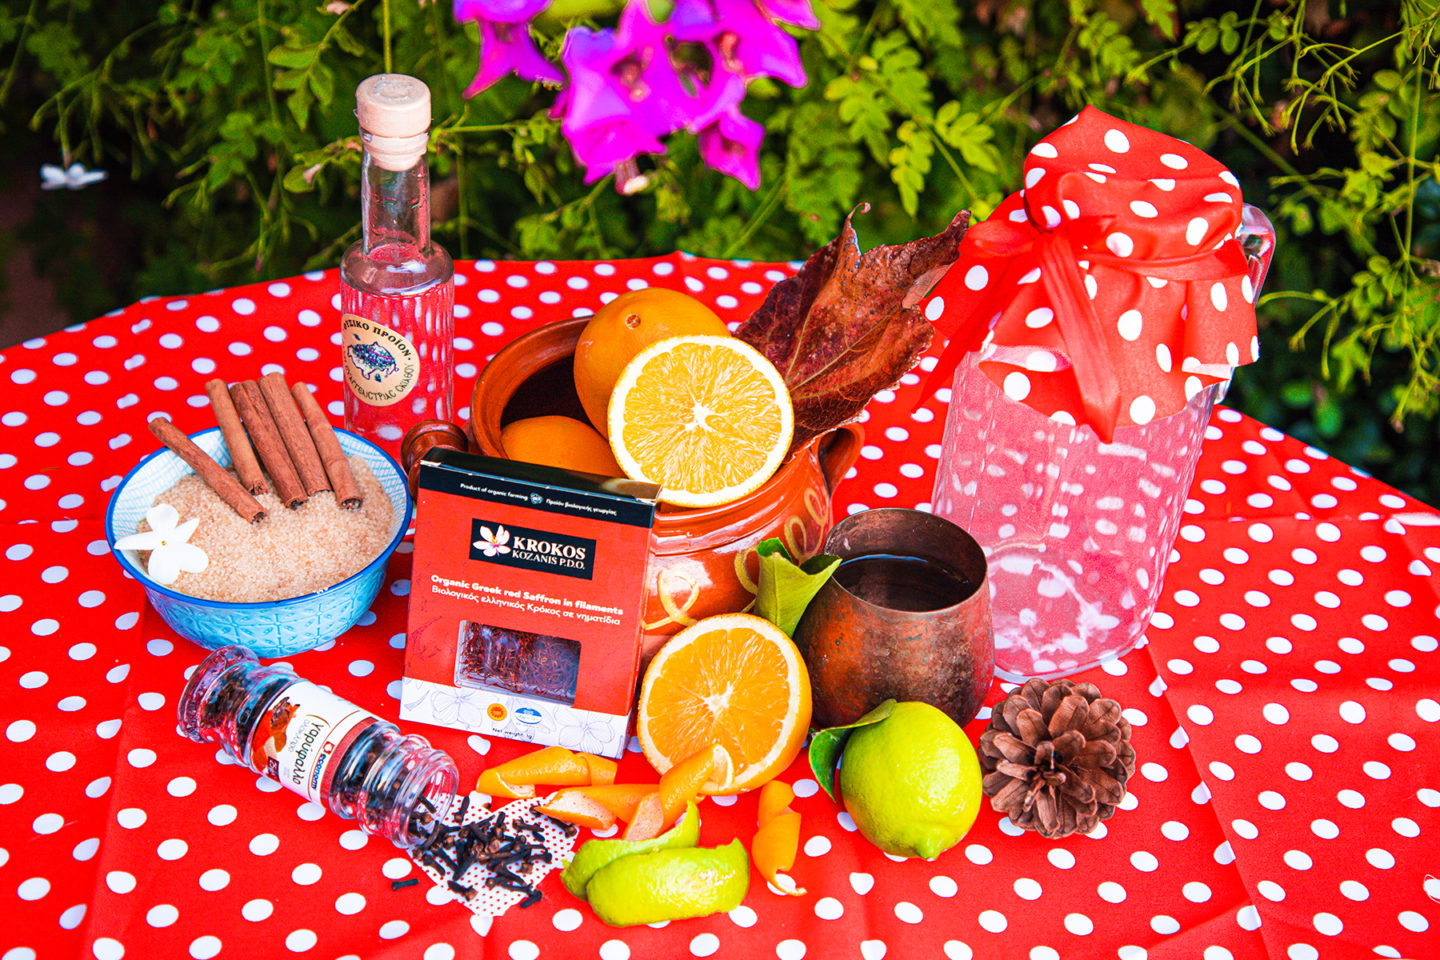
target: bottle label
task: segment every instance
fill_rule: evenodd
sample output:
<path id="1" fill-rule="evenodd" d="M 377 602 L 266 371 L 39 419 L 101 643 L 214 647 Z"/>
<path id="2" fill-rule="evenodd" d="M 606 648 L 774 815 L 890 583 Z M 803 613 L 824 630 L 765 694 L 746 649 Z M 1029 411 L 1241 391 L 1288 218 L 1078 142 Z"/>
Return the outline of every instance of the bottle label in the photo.
<path id="1" fill-rule="evenodd" d="M 345 314 L 342 318 L 342 345 L 345 376 L 348 387 L 355 396 L 368 405 L 382 407 L 397 403 L 410 393 L 419 381 L 419 356 L 413 344 L 401 333 L 353 314 Z"/>
<path id="2" fill-rule="evenodd" d="M 331 793 L 336 768 L 350 746 L 363 731 L 380 718 L 310 682 L 297 680 L 280 691 L 271 701 L 257 723 L 251 736 L 250 759 L 253 768 L 312 801 L 324 802 Z"/>

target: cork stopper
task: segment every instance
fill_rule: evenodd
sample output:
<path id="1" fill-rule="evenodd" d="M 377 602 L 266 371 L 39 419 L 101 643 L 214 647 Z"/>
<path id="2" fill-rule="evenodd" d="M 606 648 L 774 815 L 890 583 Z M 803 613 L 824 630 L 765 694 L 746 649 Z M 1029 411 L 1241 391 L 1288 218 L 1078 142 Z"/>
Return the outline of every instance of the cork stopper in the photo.
<path id="1" fill-rule="evenodd" d="M 413 166 L 425 153 L 431 116 L 431 97 L 427 85 L 416 78 L 400 74 L 377 74 L 361 82 L 356 93 L 356 113 L 366 149 L 383 168 L 389 170 L 405 170 Z"/>

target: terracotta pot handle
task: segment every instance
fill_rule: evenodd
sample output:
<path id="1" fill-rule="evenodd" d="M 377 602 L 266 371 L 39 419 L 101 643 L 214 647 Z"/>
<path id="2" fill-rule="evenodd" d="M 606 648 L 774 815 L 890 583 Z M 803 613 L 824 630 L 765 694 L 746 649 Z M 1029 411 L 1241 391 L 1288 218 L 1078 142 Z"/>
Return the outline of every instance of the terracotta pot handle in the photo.
<path id="1" fill-rule="evenodd" d="M 821 441 L 818 451 L 819 464 L 829 492 L 832 496 L 836 488 L 859 457 L 864 437 L 863 428 L 858 424 L 853 423 L 843 425 L 833 430 Z"/>
<path id="2" fill-rule="evenodd" d="M 400 450 L 400 462 L 407 476 L 409 490 L 412 498 L 416 497 L 419 464 L 424 455 L 430 450 L 438 447 L 468 452 L 468 440 L 464 430 L 449 421 L 432 419 L 419 422 L 409 429 L 402 440 Z"/>

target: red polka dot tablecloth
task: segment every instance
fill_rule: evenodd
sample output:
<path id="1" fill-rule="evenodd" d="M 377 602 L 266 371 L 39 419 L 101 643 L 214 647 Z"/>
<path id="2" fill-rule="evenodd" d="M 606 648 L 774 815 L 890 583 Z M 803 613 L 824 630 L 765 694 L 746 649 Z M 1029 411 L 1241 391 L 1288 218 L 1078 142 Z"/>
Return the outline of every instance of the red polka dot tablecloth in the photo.
<path id="1" fill-rule="evenodd" d="M 0 353 L 0 902 L 0 958 L 326 957 L 419 958 L 655 957 L 1080 958 L 1241 960 L 1440 956 L 1440 687 L 1437 683 L 1440 517 L 1433 509 L 1230 409 L 1216 409 L 1160 605 L 1142 647 L 1084 675 L 1126 706 L 1140 764 L 1119 812 L 1089 835 L 1052 843 L 1021 832 L 986 807 L 966 840 L 934 862 L 896 861 L 868 846 L 799 761 L 787 771 L 804 824 L 794 876 L 808 896 L 778 897 L 755 875 L 744 905 L 727 915 L 621 931 L 604 926 L 551 875 L 539 905 L 487 921 L 427 896 L 428 883 L 392 891 L 392 879 L 420 875 L 395 848 L 177 734 L 174 707 L 187 670 L 204 652 L 168 629 L 108 553 L 101 526 L 109 492 L 153 444 L 144 421 L 163 413 L 189 432 L 212 424 L 202 384 L 213 375 L 236 380 L 275 370 L 311 384 L 338 423 L 341 393 L 334 271 L 182 298 L 150 300 Z M 657 284 L 688 290 L 737 323 L 795 266 L 671 257 L 621 262 L 459 263 L 456 278 L 456 402 L 462 406 L 485 360 L 516 334 L 545 321 L 588 312 L 625 289 Z M 928 506 L 949 390 L 922 397 L 916 373 L 869 405 L 863 455 L 835 499 L 840 513 L 884 505 Z M 385 588 L 357 627 L 332 644 L 292 659 L 296 670 L 389 719 L 396 719 L 411 556 L 407 543 L 390 563 Z M 458 759 L 464 780 L 525 748 L 510 742 L 408 723 Z M 754 834 L 755 796 L 705 802 L 701 842 L 709 846 Z M 622 760 L 621 780 L 652 776 L 640 755 Z M 967 731 L 977 739 L 989 709 Z"/>

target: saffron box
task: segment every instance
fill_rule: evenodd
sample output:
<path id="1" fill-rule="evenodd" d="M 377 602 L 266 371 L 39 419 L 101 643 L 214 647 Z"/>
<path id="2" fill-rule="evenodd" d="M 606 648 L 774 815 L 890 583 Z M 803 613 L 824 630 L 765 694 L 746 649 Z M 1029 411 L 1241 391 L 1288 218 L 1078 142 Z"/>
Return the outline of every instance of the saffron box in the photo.
<path id="1" fill-rule="evenodd" d="M 659 488 L 649 484 L 437 449 L 425 454 L 418 472 L 413 564 L 400 714 L 401 718 L 617 758 L 624 752 L 637 679 L 647 566 Z"/>

